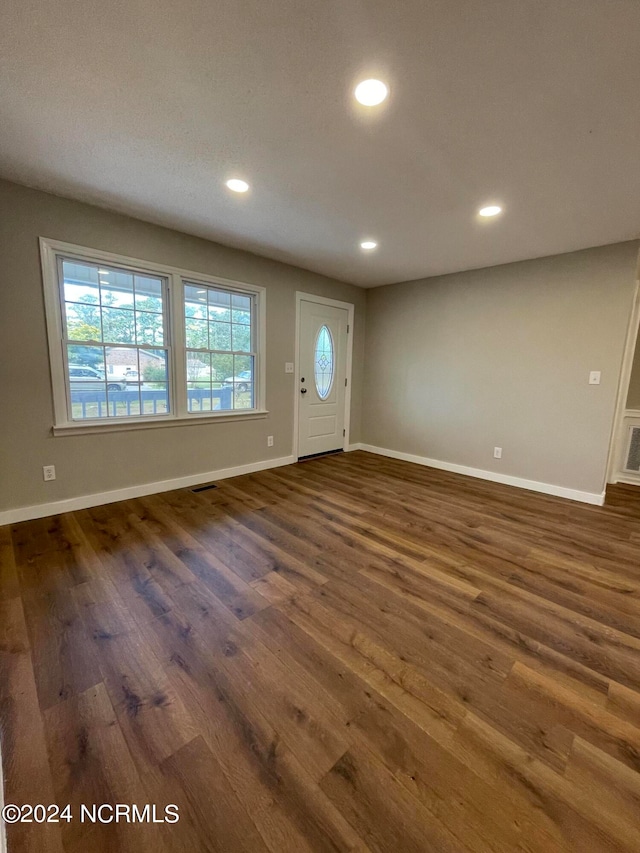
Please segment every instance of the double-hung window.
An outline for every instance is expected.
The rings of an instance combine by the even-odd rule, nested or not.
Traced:
[[[147,426],[152,423],[192,421],[264,415],[264,293],[263,288],[41,239],[47,321],[55,413],[54,430]]]
[[[130,417],[153,417],[171,413],[167,321],[167,279],[160,276],[140,273],[124,267],[80,260],[62,255],[57,258],[62,313],[63,357],[68,407],[67,413],[71,421],[106,420]]]
[[[188,408],[190,412],[223,409],[245,410],[254,408],[254,400],[256,349],[255,296],[189,282],[184,283],[184,304]]]

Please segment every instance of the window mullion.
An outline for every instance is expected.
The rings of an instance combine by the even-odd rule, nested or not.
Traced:
[[[262,407],[263,371],[263,289],[207,276],[192,275],[180,270],[60,242],[40,240],[56,425],[64,427],[94,423],[108,425],[134,420],[154,420],[166,411],[166,418],[190,418],[188,399],[189,376],[199,383],[206,373],[212,391],[231,384],[233,391],[232,413],[237,405],[252,406],[246,412]],[[200,349],[186,349],[185,307],[192,304],[192,287],[206,290],[204,318],[210,346]],[[207,370],[186,371],[191,359],[198,368],[198,355],[187,357],[188,352],[201,353],[200,360],[209,363]],[[104,340],[107,333],[112,337],[128,337],[132,321],[135,325],[134,342]],[[250,350],[209,348],[213,344],[249,344]],[[143,407],[142,401],[145,372],[149,378]],[[166,369],[166,385],[161,379],[158,365]],[[93,325],[99,339],[88,339]],[[200,330],[195,328],[194,342],[201,340]],[[154,343],[162,329],[164,337],[161,344]],[[139,400],[135,403],[131,393],[137,387]],[[214,323],[229,322],[229,331]],[[236,330],[243,337],[232,340]],[[196,410],[200,395],[194,395]],[[130,375],[129,366],[139,374]],[[251,389],[253,399],[244,393]],[[197,307],[202,297],[193,300]],[[204,313],[196,307],[196,316]],[[110,381],[116,386],[107,390]],[[222,394],[225,410],[228,404]]]

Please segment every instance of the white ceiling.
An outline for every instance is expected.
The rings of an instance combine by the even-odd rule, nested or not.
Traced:
[[[0,15],[0,176],[90,202],[366,286],[503,263],[635,238],[640,228],[640,1],[632,0],[241,0],[3,0]],[[386,106],[365,110],[350,96],[355,82],[372,75],[387,81],[391,91]],[[243,197],[228,192],[223,182],[232,175],[246,178],[253,188]],[[494,220],[478,221],[476,209],[492,202],[502,203],[505,213]],[[358,241],[371,236],[380,242],[376,252],[362,253]]]

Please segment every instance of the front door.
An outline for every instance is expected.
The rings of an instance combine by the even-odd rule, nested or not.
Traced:
[[[342,449],[344,444],[348,316],[347,309],[314,302],[305,298],[300,301],[299,326],[299,346],[298,361],[299,367],[298,400],[298,456],[302,457]]]

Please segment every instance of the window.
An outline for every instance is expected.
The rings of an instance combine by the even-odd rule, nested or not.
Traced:
[[[252,409],[254,405],[254,367],[256,355],[254,341],[254,299],[249,295],[197,284],[187,283],[184,289],[187,397],[189,411],[236,410]]]
[[[165,415],[170,412],[170,405],[166,319],[166,279],[143,275],[125,269],[58,256],[58,277],[62,284],[64,310],[62,315],[63,337],[63,354],[68,384],[68,413],[71,421]]]
[[[264,289],[58,243],[41,240],[45,294],[56,421],[53,429],[127,427],[177,420],[188,421],[264,414],[263,358],[259,347],[264,338]]]

